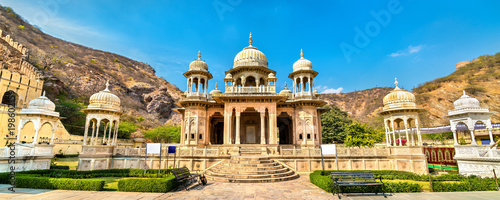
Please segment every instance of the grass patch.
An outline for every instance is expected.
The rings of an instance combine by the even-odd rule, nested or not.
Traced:
[[[70,168],[70,170],[76,170],[78,166],[78,157],[70,157],[68,158],[57,158],[56,162],[56,165],[62,165],[69,166]]]

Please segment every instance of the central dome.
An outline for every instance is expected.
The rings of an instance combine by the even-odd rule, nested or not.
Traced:
[[[107,82],[106,85],[106,89],[97,93],[92,95],[89,100],[89,104],[88,108],[99,109],[108,109],[118,111],[120,111],[120,106],[121,102],[118,96],[110,92],[109,87],[109,82]]]
[[[29,102],[28,110],[29,109],[35,109],[53,111],[51,112],[55,111],[55,104],[51,101],[45,96],[45,91],[44,91],[42,96],[39,97]]]
[[[387,95],[383,98],[383,106],[384,104],[383,110],[398,108],[416,108],[415,99],[415,97],[412,93],[398,87],[398,83],[396,79],[395,84],[396,86],[394,90],[393,90]]]
[[[252,41],[252,36],[250,33],[249,42],[249,46],[245,48],[241,51],[235,56],[234,61],[233,68],[239,67],[242,66],[259,66],[268,67],[268,64],[266,56],[260,51],[255,47],[252,46],[253,40]]]
[[[301,50],[301,58],[294,63],[293,66],[293,71],[306,70],[312,70],[312,62],[308,60],[303,57],[304,55],[302,49]]]
[[[455,109],[466,108],[475,108],[480,107],[480,103],[478,99],[474,98],[471,97],[466,94],[464,90],[463,93],[463,95],[457,100],[454,103],[454,105]]]

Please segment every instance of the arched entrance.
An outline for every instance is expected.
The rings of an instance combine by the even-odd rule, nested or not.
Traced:
[[[285,112],[282,112],[277,118],[277,124],[279,139],[279,144],[293,144],[293,126],[292,121],[293,123],[292,117]]]
[[[11,106],[16,107],[16,103],[18,98],[18,96],[14,91],[10,90],[6,92],[5,92],[2,98],[2,104],[3,104]]]
[[[212,145],[217,144],[223,144],[224,121],[224,117],[221,113],[217,112],[211,117],[210,122],[210,142]]]

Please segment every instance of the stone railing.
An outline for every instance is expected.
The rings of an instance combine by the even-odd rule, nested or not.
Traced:
[[[492,159],[499,160],[500,162],[500,149],[492,149],[488,147],[490,146],[474,145],[456,145],[455,148],[455,155],[454,159],[471,159],[475,160],[480,159]]]
[[[109,156],[113,155],[114,151],[112,150],[115,149],[114,146],[82,146],[82,153],[79,155],[109,155]]]
[[[489,109],[486,107],[474,107],[472,108],[462,108],[451,110],[448,111],[448,115],[453,115],[460,114],[466,112],[489,112]]]
[[[339,157],[388,157],[389,153],[388,149],[384,148],[337,148],[337,153]],[[280,148],[280,156],[301,157],[321,157],[321,151],[319,148],[311,149],[286,149]],[[335,155],[326,155],[323,157],[335,157]]]
[[[216,148],[210,147],[212,148],[177,148],[176,152],[176,156],[187,157],[208,157],[227,156],[229,151],[227,147],[214,147]],[[141,156],[139,157],[145,156],[145,148],[115,148],[114,152],[113,153],[114,156]],[[162,156],[165,156],[167,152],[167,147],[162,147]],[[159,154],[149,154],[148,152],[148,156],[159,156]]]
[[[16,153],[12,154],[11,155],[11,151],[9,147],[1,147],[0,150],[0,157],[8,157],[12,156],[17,158],[21,157],[30,156],[53,156],[52,152],[53,146],[51,145],[34,145],[36,146],[17,144],[15,147],[14,152]]]
[[[225,93],[231,93],[244,94],[263,93],[276,93],[275,85],[260,86],[260,87],[253,86],[249,87],[235,87],[231,85],[226,85],[225,88]]]

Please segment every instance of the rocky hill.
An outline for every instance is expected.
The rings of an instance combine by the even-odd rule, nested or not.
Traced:
[[[449,110],[453,109],[453,102],[459,98],[464,90],[471,96],[479,100],[482,106],[489,107],[491,111],[498,112],[492,116],[492,122],[500,122],[500,53],[497,54],[480,56],[472,62],[458,69],[448,76],[436,79],[422,84],[412,91],[416,97],[416,102],[418,106],[427,109],[420,116],[423,126],[439,126],[449,124],[449,120],[445,117]],[[385,87],[383,88],[375,88],[347,93],[335,94],[322,94],[321,98],[325,100],[330,105],[334,105],[351,114],[355,119],[371,124],[380,126],[382,122],[381,118],[377,116],[377,112],[381,110],[383,106],[382,101],[383,97],[389,93],[393,88]]]
[[[44,88],[51,100],[58,102],[58,98],[64,96],[71,99],[77,99],[88,104],[88,98],[93,94],[104,89],[105,81],[109,80],[112,92],[116,94],[121,98],[123,111],[127,114],[129,120],[140,116],[146,120],[139,120],[146,127],[153,127],[164,124],[168,119],[175,123],[180,123],[180,116],[176,114],[171,109],[182,93],[176,86],[155,75],[155,71],[150,65],[127,58],[119,55],[90,48],[56,38],[44,33],[40,30],[26,22],[11,9],[0,6],[0,28],[4,36],[8,35],[16,41],[29,49],[29,55],[27,60],[37,68],[45,81]],[[16,55],[4,56],[1,61],[3,68],[7,68],[18,59]]]

